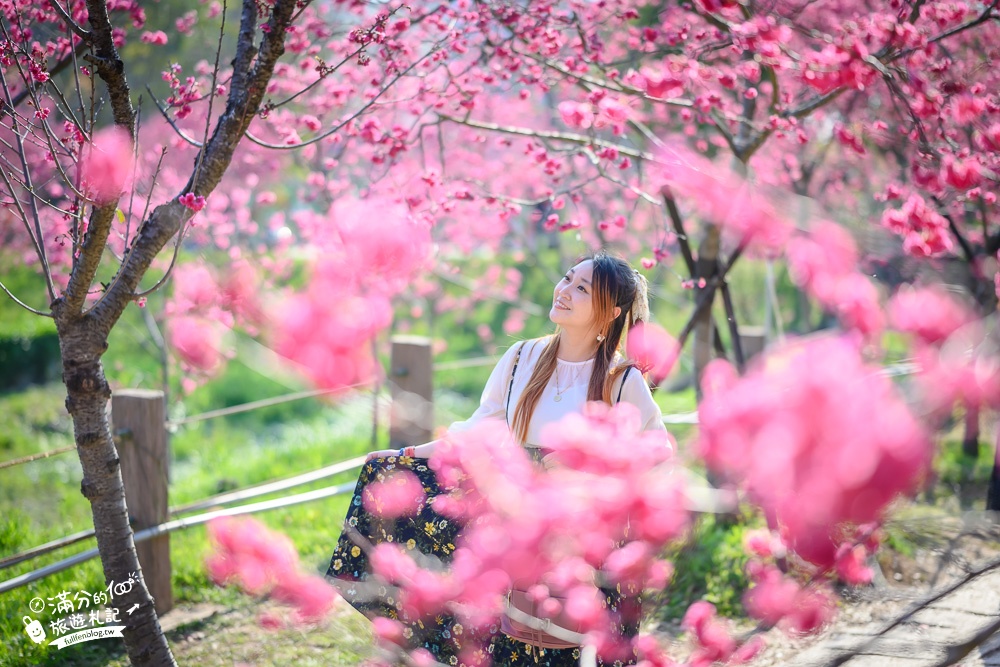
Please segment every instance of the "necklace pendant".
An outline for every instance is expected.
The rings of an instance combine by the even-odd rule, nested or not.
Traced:
[[[558,394],[554,396],[554,401],[556,402],[560,402],[561,400],[561,395]]]

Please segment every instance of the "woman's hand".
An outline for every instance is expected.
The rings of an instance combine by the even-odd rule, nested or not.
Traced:
[[[377,458],[385,458],[393,456],[399,456],[399,449],[387,449],[385,450],[380,450],[369,452],[366,456],[366,462],[370,461]]]

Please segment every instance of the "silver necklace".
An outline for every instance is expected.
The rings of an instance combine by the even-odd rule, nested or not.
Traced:
[[[573,375],[568,386],[564,389],[560,389],[559,376],[559,367],[558,364],[555,370],[555,390],[554,402],[561,402],[562,398],[562,395],[572,387],[575,381],[579,376],[579,368]]]

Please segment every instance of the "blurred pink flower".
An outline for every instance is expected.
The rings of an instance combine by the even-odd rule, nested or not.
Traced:
[[[863,363],[856,348],[844,339],[827,337],[792,344],[774,351],[742,377],[708,384],[699,411],[701,426],[698,449],[709,468],[739,484],[763,510],[772,528],[779,528],[786,545],[804,559],[826,569],[834,566],[839,534],[844,526],[876,521],[895,496],[913,490],[930,463],[931,446],[927,434],[898,395],[890,379]]]
[[[898,330],[912,334],[923,343],[935,345],[943,343],[960,328],[973,321],[974,315],[964,305],[939,287],[916,288],[904,285],[892,298],[888,307],[889,316],[892,326]]]
[[[639,369],[645,373],[649,373],[653,384],[660,384],[669,374],[677,360],[679,353],[677,341],[667,331],[657,324],[642,322],[628,332],[626,350],[628,356],[637,362]]]
[[[788,218],[765,193],[734,173],[718,166],[695,152],[683,147],[675,146],[661,151],[660,158],[666,165],[661,176],[666,190],[686,198],[706,221],[720,225],[736,243],[747,245],[749,249],[770,256],[783,253],[787,242],[794,230],[794,226]]]
[[[391,472],[384,481],[378,481],[371,484],[366,488],[362,499],[365,509],[376,516],[388,518],[396,518],[415,514],[424,497],[424,493],[422,485],[414,474],[405,470]]]
[[[559,103],[558,110],[564,124],[571,128],[578,129],[588,129],[593,125],[594,119],[594,112],[591,104],[586,102],[575,102],[567,100]]]
[[[95,133],[90,144],[84,145],[81,151],[81,170],[84,183],[84,192],[100,206],[115,200],[119,197],[123,190],[129,187],[128,182],[131,177],[133,160],[133,144],[128,132],[117,126],[111,126]]]
[[[856,330],[868,339],[874,338],[884,328],[884,317],[876,288],[866,277],[857,271],[857,251],[854,241],[846,231],[833,223],[823,221],[814,225],[808,235],[800,235],[792,238],[787,245],[787,256],[791,275],[794,282],[819,301],[824,308],[837,315],[843,325],[847,328]]]
[[[866,566],[865,561],[868,555],[867,551],[863,545],[852,545],[846,542],[838,550],[836,565],[836,570],[840,579],[849,585],[863,585],[871,583],[873,575],[872,569]]]
[[[681,628],[693,635],[697,645],[689,661],[690,666],[706,667],[715,662],[726,662],[735,651],[737,647],[737,643],[730,634],[725,624],[716,617],[716,607],[710,603],[703,601],[699,601],[691,604],[682,620]]]
[[[308,623],[319,621],[329,613],[336,599],[335,590],[321,577],[300,571],[298,555],[293,544],[286,536],[271,531],[253,518],[226,518],[210,520],[208,527],[211,550],[206,559],[206,568],[216,585],[235,585],[251,595],[266,596],[293,608],[295,622]],[[262,626],[269,628],[281,627],[284,623],[274,614],[264,614],[260,619]]]
[[[221,346],[222,334],[217,323],[195,316],[177,316],[172,321],[168,333],[170,344],[175,350],[184,364],[203,373],[213,373],[220,367],[222,359]]]

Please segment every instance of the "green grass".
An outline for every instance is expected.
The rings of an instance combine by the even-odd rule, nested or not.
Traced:
[[[171,435],[171,506],[207,497],[227,488],[240,488],[305,472],[359,455],[370,448],[371,423],[363,398],[340,406],[319,403],[312,418],[283,425],[263,422],[252,429],[246,422],[233,424],[223,420],[195,423]],[[92,526],[89,505],[79,491],[81,473],[77,457],[72,453],[0,471],[0,558]],[[28,604],[32,597],[51,597],[63,590],[93,592],[105,587],[99,563],[96,559],[0,596],[0,635],[11,639],[0,647],[0,665],[75,664],[78,646],[60,651],[33,645],[23,631],[22,616],[29,613]],[[1,446],[2,460],[71,443],[68,420],[61,415],[61,386],[50,386],[0,398],[0,411],[8,425]],[[348,497],[341,496],[256,515],[264,524],[288,534],[298,548],[303,568],[323,573],[347,508]],[[232,595],[211,585],[202,565],[208,546],[205,527],[200,526],[171,534],[172,581],[176,603],[213,601],[232,602]],[[70,548],[2,571],[6,580],[94,546],[92,539]],[[357,475],[351,472],[269,497],[281,497],[351,480]]]
[[[960,433],[962,429],[956,429],[955,433],[944,439],[937,453],[935,464],[935,469],[941,482],[949,484],[984,484],[988,483],[994,463],[994,446],[980,438],[977,457],[969,456],[964,452]]]
[[[744,516],[735,522],[724,522],[711,514],[700,518],[693,529],[690,538],[680,547],[668,554],[675,568],[675,574],[667,588],[651,600],[660,618],[667,620],[679,620],[693,601],[703,599],[714,604],[720,614],[731,617],[743,615],[741,596],[750,585],[744,568],[749,559],[742,546],[745,533],[757,524],[751,516]]]

